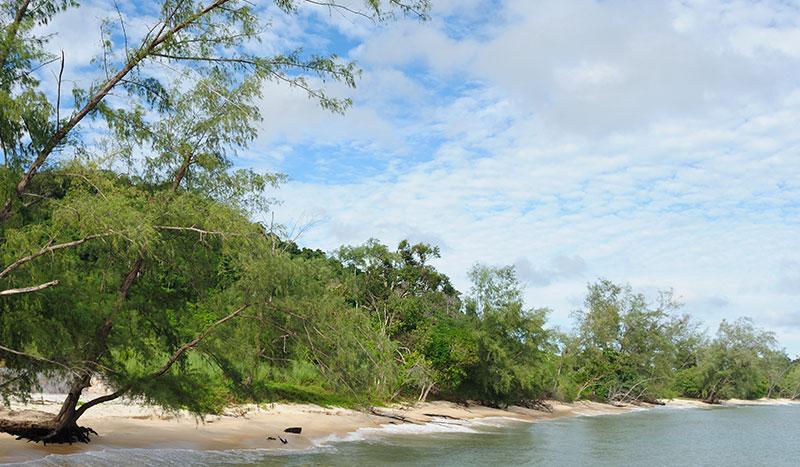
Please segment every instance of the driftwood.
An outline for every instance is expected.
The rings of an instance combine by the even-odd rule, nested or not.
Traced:
[[[666,404],[666,403],[660,400],[651,398],[650,397],[646,397],[641,399],[641,401],[646,403],[649,404],[663,406],[667,405]]]
[[[456,420],[462,420],[462,418],[446,415],[443,414],[427,413],[422,414],[429,417],[434,417],[447,419]]]
[[[284,430],[284,432],[288,433],[299,434],[302,432],[302,428],[300,427],[289,427]]]
[[[384,413],[377,410],[374,407],[370,409],[370,413],[376,416],[381,417],[387,418],[400,421],[405,423],[420,424],[419,422],[411,420],[406,417],[399,415]]]

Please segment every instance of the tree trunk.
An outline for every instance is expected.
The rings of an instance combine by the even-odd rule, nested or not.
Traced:
[[[0,420],[0,432],[4,432],[15,436],[19,439],[25,439],[36,442],[51,443],[67,443],[80,442],[89,443],[91,434],[98,434],[90,428],[78,426],[77,421],[82,413],[77,410],[78,401],[83,390],[90,385],[90,375],[87,373],[74,380],[58,414],[51,419],[37,420]]]
[[[77,426],[77,421],[84,412],[78,409],[78,403],[83,390],[91,385],[92,372],[87,369],[75,377],[59,412],[50,424],[50,431],[42,436],[26,436],[16,435],[38,442],[66,443],[79,442],[89,443],[89,433],[98,434],[90,428]],[[112,326],[112,322],[109,316],[96,331],[96,338],[93,352],[88,357],[87,361],[97,364],[107,349],[107,342]]]
[[[79,442],[89,443],[89,433],[98,434],[90,428],[82,427],[77,426],[77,421],[81,414],[77,410],[78,402],[83,390],[91,385],[91,375],[88,373],[74,381],[58,415],[54,418],[55,426],[51,432],[40,440],[45,442],[65,443]]]
[[[718,396],[720,389],[724,387],[727,384],[731,383],[731,380],[727,377],[717,381],[711,389],[707,397],[702,401],[709,404],[716,404],[718,401]]]
[[[430,392],[434,386],[434,383],[430,383],[425,390],[421,400],[423,402],[425,402]]]

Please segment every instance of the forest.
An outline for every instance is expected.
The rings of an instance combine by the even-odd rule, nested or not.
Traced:
[[[262,111],[254,104],[265,85],[296,86],[327,111],[345,113],[353,102],[329,94],[325,83],[357,86],[358,66],[333,54],[311,54],[301,49],[266,57],[251,54],[248,44],[259,39],[262,26],[251,2],[230,0],[166,0],[157,2],[150,26],[127,24],[117,9],[103,26],[103,54],[84,66],[96,71],[96,80],[82,86],[62,80],[65,55],[49,53],[52,38],[39,31],[64,10],[81,7],[72,0],[3,1],[0,17],[0,144],[4,156],[0,176],[0,391],[5,404],[12,399],[27,400],[46,381],[63,381],[67,394],[60,412],[50,422],[10,423],[0,419],[0,431],[38,442],[88,441],[92,429],[78,425],[80,417],[94,406],[122,397],[198,414],[217,413],[230,404],[283,400],[352,407],[431,399],[536,407],[544,401],[589,399],[617,404],[684,396],[714,403],[726,398],[800,398],[800,360],[790,358],[771,333],[746,318],[722,322],[713,334],[681,310],[680,302],[668,289],[652,299],[624,284],[601,279],[588,283],[583,307],[575,312],[573,329],[560,329],[547,323],[549,310],[524,303],[524,286],[512,267],[476,264],[469,272],[471,288],[460,291],[434,265],[442,252],[434,245],[404,241],[395,246],[374,240],[328,252],[301,246],[279,226],[266,222],[286,175],[242,169],[235,162],[257,136]],[[426,0],[366,0],[358,13],[378,23],[402,16],[425,20],[430,6]],[[110,388],[110,394],[86,401],[83,391],[98,380]],[[285,15],[296,15],[302,0],[274,0]]]

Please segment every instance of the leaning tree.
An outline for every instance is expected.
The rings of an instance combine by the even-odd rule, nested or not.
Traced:
[[[77,421],[90,408],[123,395],[139,396],[168,407],[186,407],[202,414],[219,404],[190,354],[213,332],[242,314],[267,306],[272,297],[257,285],[265,263],[257,261],[272,240],[252,218],[270,206],[264,191],[280,182],[282,176],[234,169],[233,158],[255,138],[261,110],[254,104],[268,81],[298,87],[330,111],[344,112],[351,101],[329,96],[319,84],[331,79],[354,87],[358,71],[354,64],[329,55],[287,50],[268,56],[252,52],[266,27],[262,10],[268,7],[312,21],[304,12],[313,6],[338,14],[355,14],[379,22],[399,13],[425,18],[428,0],[365,0],[360,9],[334,1],[276,0],[260,6],[248,0],[165,0],[154,11],[124,11],[110,1],[110,17],[101,30],[103,50],[93,63],[98,75],[88,86],[66,89],[70,80],[63,74],[68,53],[49,54],[54,38],[42,35],[43,26],[67,9],[79,7],[74,0],[11,0],[0,6],[0,149],[3,153],[0,191],[0,396],[26,399],[47,376],[66,378],[69,391],[57,416],[32,420],[0,419],[0,431],[37,441],[56,442],[88,441],[91,429],[78,426]],[[111,388],[109,394],[78,404],[82,393],[98,378]]]

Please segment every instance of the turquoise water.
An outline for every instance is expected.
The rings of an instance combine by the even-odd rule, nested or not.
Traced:
[[[393,426],[387,430],[363,430],[350,436],[350,441],[328,440],[310,452],[281,455],[258,450],[217,452],[162,449],[102,451],[69,456],[50,456],[38,465],[159,465],[358,466],[381,465],[450,466],[490,465],[577,466],[739,466],[800,466],[800,405],[784,406],[729,407],[676,409],[662,408],[619,415],[567,418],[530,424],[498,419],[488,419],[478,423],[460,424],[444,423],[422,427],[413,425]]]

